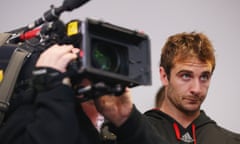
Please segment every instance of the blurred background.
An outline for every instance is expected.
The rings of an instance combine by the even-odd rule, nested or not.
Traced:
[[[152,86],[140,86],[132,89],[133,99],[139,110],[143,112],[154,107],[155,94],[161,85],[159,77],[159,70],[158,68],[160,56],[160,51],[168,36],[180,32],[192,32],[190,31],[202,32],[209,36],[216,50],[217,58],[217,63],[207,98],[202,106],[211,118],[215,120],[222,126],[236,132],[240,132],[240,124],[238,120],[240,119],[240,98],[238,90],[240,87],[240,67],[238,63],[240,60],[240,49],[239,45],[240,39],[240,0],[151,0],[92,0],[81,7],[70,12],[63,13],[60,17],[65,23],[73,19],[85,20],[85,18],[91,18],[104,21],[134,30],[142,31],[149,35],[151,42],[152,79]],[[45,11],[49,10],[51,4],[57,7],[62,4],[62,0],[10,0],[1,0],[0,11],[0,32],[4,32],[25,26],[31,23],[42,16]]]

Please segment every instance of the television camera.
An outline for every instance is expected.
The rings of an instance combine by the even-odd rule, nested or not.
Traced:
[[[28,26],[11,31],[12,34],[6,43],[16,45],[17,48],[20,48],[30,52],[30,58],[32,53],[36,52],[41,53],[53,44],[71,44],[80,49],[77,60],[70,63],[68,68],[71,73],[70,77],[73,84],[73,87],[76,93],[85,95],[83,101],[88,100],[107,93],[112,93],[119,96],[123,91],[125,87],[134,87],[140,85],[151,85],[150,41],[148,36],[143,33],[122,27],[106,22],[87,18],[83,21],[77,20],[72,20],[66,24],[58,18],[63,11],[71,11],[74,9],[79,7],[90,0],[65,0],[61,6],[57,8],[51,5],[51,9],[44,13],[44,16]],[[79,82],[84,76],[91,81],[92,85],[83,88],[77,86]],[[28,58],[22,66],[27,67],[25,63],[31,59]]]

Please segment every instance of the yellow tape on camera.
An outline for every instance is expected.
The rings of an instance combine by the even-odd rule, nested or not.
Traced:
[[[70,36],[77,34],[79,32],[78,28],[79,30],[78,26],[79,22],[77,21],[71,21],[73,22],[69,22],[67,25],[67,35]]]
[[[3,79],[3,70],[0,69],[0,83]]]

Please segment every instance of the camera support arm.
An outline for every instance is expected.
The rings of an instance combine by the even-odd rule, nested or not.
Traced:
[[[99,82],[95,84],[94,84],[81,88],[78,89],[76,93],[78,94],[76,95],[82,94],[83,96],[79,98],[79,101],[81,102],[88,101],[86,100],[97,98],[104,95],[108,94],[112,94],[116,96],[120,96],[124,91],[124,89],[125,87],[119,84],[115,85],[110,85],[106,84],[103,82]]]

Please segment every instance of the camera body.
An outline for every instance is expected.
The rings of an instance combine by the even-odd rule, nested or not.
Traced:
[[[44,90],[49,90],[49,85],[53,86],[53,81],[57,84],[62,83],[63,79],[58,79],[66,75],[54,70],[54,74],[58,73],[58,75],[50,75],[53,73],[43,73],[39,75],[34,75],[35,70],[35,65],[41,53],[54,44],[71,44],[80,49],[77,59],[73,61],[68,65],[67,76],[70,76],[73,88],[79,94],[83,94],[83,97],[80,101],[88,100],[106,94],[114,94],[117,96],[123,92],[125,87],[132,87],[140,85],[151,85],[151,70],[150,41],[147,35],[142,33],[101,21],[90,19],[86,19],[85,21],[73,20],[66,24],[59,20],[60,14],[65,11],[70,11],[80,6],[89,0],[75,0],[71,1],[65,0],[62,6],[56,8],[52,5],[50,10],[46,11],[42,17],[36,20],[32,24],[4,33],[10,36],[6,39],[0,35],[0,87],[2,91],[3,88],[5,93],[1,94],[1,107],[0,119],[0,125],[4,117],[4,113],[9,109],[9,103],[11,103],[12,110],[15,110],[18,106],[27,102],[33,101],[33,95],[37,90],[36,84],[43,86]],[[85,78],[91,81],[90,85],[83,88],[79,87],[81,81]],[[37,78],[41,78],[41,82],[34,83]],[[48,68],[42,68],[46,70]]]
[[[8,40],[8,45],[12,45],[12,47],[25,49],[31,53],[30,57],[26,59],[25,63],[22,67],[21,72],[18,79],[21,79],[15,84],[19,86],[18,82],[22,83],[31,76],[31,73],[34,68],[34,64],[41,53],[54,44],[71,44],[80,49],[77,60],[74,61],[69,64],[67,72],[69,73],[73,88],[78,95],[84,93],[88,97],[85,99],[89,99],[109,93],[119,95],[123,92],[125,87],[134,87],[140,85],[151,85],[151,67],[150,44],[149,37],[145,34],[105,22],[87,18],[85,21],[73,20],[65,24],[59,20],[48,22],[39,27],[35,30],[25,32],[19,37],[15,37]],[[79,86],[83,78],[90,80],[92,86],[95,87],[83,92],[81,87]],[[29,38],[26,37],[27,33],[31,33],[34,32],[34,36]],[[99,83],[104,85],[99,87]]]
[[[71,43],[80,48],[81,50],[79,54],[78,62],[77,71],[78,75],[76,75],[74,79],[78,79],[77,76],[84,76],[91,80],[94,83],[100,82],[104,82],[110,85],[120,84],[124,86],[133,87],[139,85],[151,85],[151,68],[150,45],[150,41],[147,35],[108,23],[91,19],[87,19],[84,21],[73,20],[66,25],[66,31]],[[81,40],[75,40],[79,38]]]

